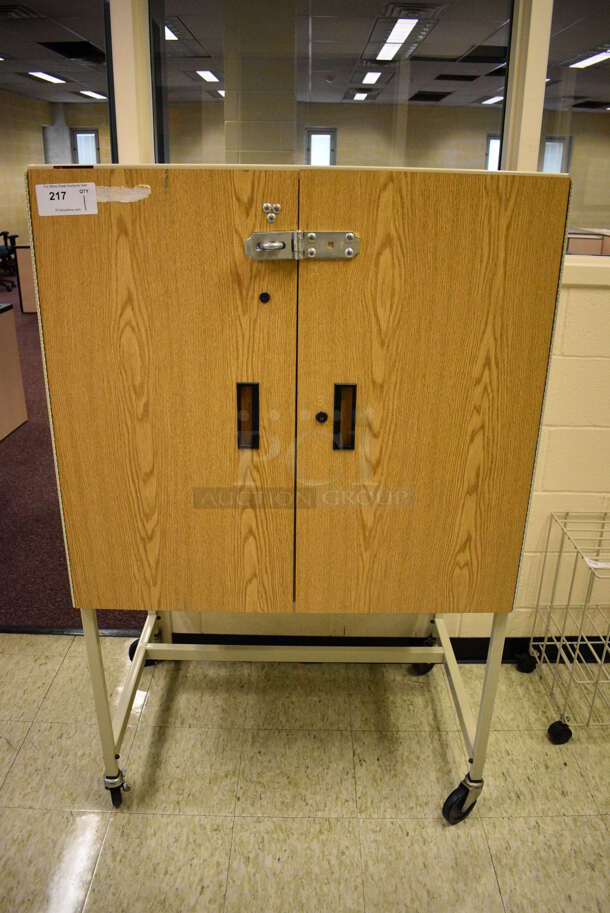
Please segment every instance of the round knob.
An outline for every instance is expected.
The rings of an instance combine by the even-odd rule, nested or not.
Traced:
[[[317,412],[315,417],[317,422],[323,424],[327,421],[328,417],[327,413],[323,411],[318,411],[320,412]]]
[[[259,299],[261,303],[268,303],[270,299],[270,293],[266,292],[261,292],[259,295]]]

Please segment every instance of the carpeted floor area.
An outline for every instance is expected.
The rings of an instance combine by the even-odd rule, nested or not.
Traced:
[[[0,290],[0,302],[13,302],[29,420],[0,443],[0,554],[2,558],[0,576],[0,630],[80,629],[80,613],[72,609],[60,517],[44,383],[37,318],[36,314],[21,314],[16,290],[8,293]],[[140,627],[145,614],[115,611],[99,613],[100,628],[136,629]]]

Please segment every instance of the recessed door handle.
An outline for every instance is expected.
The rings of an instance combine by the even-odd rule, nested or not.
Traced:
[[[355,450],[356,398],[356,384],[335,384],[334,393],[333,450]]]

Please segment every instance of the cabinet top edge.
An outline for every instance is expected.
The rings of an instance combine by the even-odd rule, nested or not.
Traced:
[[[447,174],[480,174],[490,176],[532,176],[540,179],[570,181],[570,176],[566,173],[549,173],[534,171],[491,171],[484,169],[472,169],[384,166],[334,166],[323,167],[300,164],[288,165],[256,164],[212,164],[146,163],[106,164],[100,163],[96,165],[74,165],[28,164],[26,173],[39,172],[65,172],[75,170],[79,172],[104,171],[126,171],[161,170],[178,171],[182,170],[249,171],[298,173],[321,172],[335,173],[340,172],[430,173]]]

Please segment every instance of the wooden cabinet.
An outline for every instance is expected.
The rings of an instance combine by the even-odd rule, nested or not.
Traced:
[[[40,304],[59,477],[75,603],[78,607],[220,612],[507,612],[512,608],[552,331],[569,186],[565,176],[371,169],[143,167],[31,168],[29,181]],[[351,260],[257,261],[244,255],[244,240],[254,231],[353,230],[361,239],[361,252]],[[97,214],[43,216],[37,208],[36,185],[94,181],[98,196]],[[267,223],[264,202],[281,204],[275,223]]]

